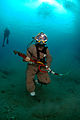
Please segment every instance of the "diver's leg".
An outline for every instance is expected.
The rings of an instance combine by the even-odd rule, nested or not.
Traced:
[[[9,40],[8,42],[8,36],[7,38],[7,41],[6,41],[8,45]]]
[[[36,73],[35,69],[36,68],[31,65],[28,65],[27,73],[26,78],[26,84],[27,90],[30,94],[30,95],[34,96],[32,95],[36,93],[33,92],[35,92],[35,88],[34,79]]]
[[[2,47],[4,47],[5,39],[5,38],[4,36]]]
[[[39,82],[39,83],[44,84],[46,85],[50,83],[50,78],[47,72],[46,73],[42,73],[40,71],[37,75]]]

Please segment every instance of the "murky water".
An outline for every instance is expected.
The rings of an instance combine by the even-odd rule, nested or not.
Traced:
[[[23,120],[21,119],[28,120],[28,119],[35,120],[53,120],[51,119],[58,120],[79,120],[80,118],[80,62],[80,8],[80,1],[78,0],[61,0],[53,1],[55,0],[50,0],[50,2],[47,0],[40,0],[42,1],[36,0],[27,0],[29,1],[23,0],[15,0],[9,1],[11,0],[7,0],[3,1],[0,1],[0,120]],[[36,86],[36,88],[37,98],[31,98],[26,90],[26,78],[25,80],[26,69],[27,63],[24,63],[20,57],[14,55],[13,50],[17,50],[22,52],[26,54],[26,49],[27,45],[31,42],[33,36],[37,35],[39,32],[43,32],[47,34],[48,38],[48,44],[47,44],[53,59],[51,66],[51,68],[55,71],[59,73],[69,73],[62,77],[55,76],[50,74],[51,82],[52,83],[47,86]],[[2,47],[4,34],[4,30],[6,27],[10,30],[9,43],[7,44],[5,40],[5,47]]]

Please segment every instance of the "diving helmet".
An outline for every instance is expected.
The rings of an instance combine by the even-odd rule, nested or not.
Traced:
[[[48,40],[47,35],[42,32],[40,34],[39,32],[37,36],[35,36],[36,44],[42,45],[46,45],[47,41]]]

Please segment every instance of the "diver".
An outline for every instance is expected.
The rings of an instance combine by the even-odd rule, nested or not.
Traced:
[[[28,64],[26,78],[26,83],[27,91],[31,94],[29,95],[34,96],[36,95],[35,90],[35,79],[34,81],[35,75],[37,75],[37,79],[38,81],[36,82],[43,84],[49,84],[50,82],[50,78],[48,74],[48,72],[42,73],[44,72],[39,71],[38,67],[39,65],[34,63],[28,62],[31,60],[29,59],[34,59],[38,60],[42,62],[47,66],[45,67],[49,67],[51,63],[52,59],[52,58],[49,52],[48,47],[46,47],[47,41],[48,40],[47,35],[42,32],[40,33],[36,36],[34,37],[35,41],[35,44],[32,44],[29,48],[28,46],[27,53],[27,57],[25,59],[26,62],[27,60]],[[44,67],[40,68],[44,70],[45,69]]]
[[[4,37],[2,47],[6,46],[4,44],[6,40],[7,45],[9,42],[8,38],[9,39],[10,32],[8,28],[7,27],[4,31]]]

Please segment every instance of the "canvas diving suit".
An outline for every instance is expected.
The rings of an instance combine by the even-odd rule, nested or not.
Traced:
[[[28,64],[27,69],[26,80],[26,84],[27,90],[28,92],[32,92],[35,91],[35,84],[34,79],[35,75],[37,75],[38,81],[43,84],[49,84],[50,83],[50,79],[48,73],[49,72],[44,73],[40,72],[38,68],[40,66],[38,64],[34,63],[35,64],[29,63]],[[52,58],[49,52],[48,47],[43,47],[43,49],[42,50],[38,50],[39,46],[38,46],[34,44],[35,45],[31,45],[27,50],[27,56],[32,59],[32,58],[36,57],[35,58],[39,60],[45,64],[45,61],[46,63],[46,65],[49,67],[51,63],[52,59]],[[45,60],[46,58],[46,61]]]

